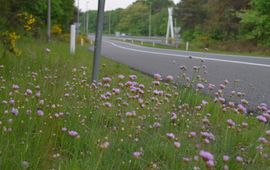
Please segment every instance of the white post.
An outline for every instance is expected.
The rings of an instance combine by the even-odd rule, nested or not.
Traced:
[[[76,37],[75,39],[76,35],[76,26],[74,23],[72,26],[71,24],[70,39],[70,53],[73,54],[75,53],[76,43]]]
[[[189,51],[189,42],[187,40],[186,45],[186,51]]]
[[[84,40],[85,39],[81,38],[81,46],[84,46]]]

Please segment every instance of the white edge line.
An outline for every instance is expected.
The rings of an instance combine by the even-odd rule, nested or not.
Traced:
[[[253,59],[266,59],[266,60],[270,59],[269,57],[257,56],[247,56],[241,55],[227,54],[211,53],[205,52],[207,54],[212,55],[222,56],[237,57],[243,57]],[[121,38],[117,40],[119,40],[119,43],[127,44],[132,45],[136,46],[134,45],[136,44],[133,44],[125,42],[121,42],[122,39]],[[176,52],[180,52],[178,51],[185,52],[186,52],[188,51],[171,49],[167,49],[165,50],[170,50]],[[188,52],[196,54],[200,54],[205,53],[203,52],[189,51]],[[139,45],[135,45],[137,46],[146,48],[150,48],[153,49],[153,47],[148,47]],[[110,37],[106,37],[104,38],[108,38]],[[145,42],[147,43],[146,40]]]
[[[209,58],[202,57],[192,56],[193,59],[195,59],[207,61],[213,61],[224,62],[228,63],[241,64],[255,66],[265,67],[270,68],[270,65],[264,64],[255,63],[247,62],[238,61],[226,60],[221,59]],[[174,56],[184,58],[189,58],[188,56],[177,54],[172,54],[159,52],[155,52],[142,50],[134,49],[121,46],[118,45],[112,42],[106,41],[105,42],[109,43],[114,46],[121,49],[132,51],[143,53],[146,53],[159,55],[170,56]]]

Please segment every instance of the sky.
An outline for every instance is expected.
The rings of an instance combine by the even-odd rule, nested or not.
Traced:
[[[104,2],[106,2],[105,6],[105,10],[113,10],[119,8],[125,8],[137,0],[107,0]],[[82,11],[86,11],[88,9],[93,10],[97,10],[98,2],[98,0],[79,0],[80,8]],[[172,0],[176,3],[177,3],[181,0]],[[76,7],[78,3],[78,0],[76,0]],[[88,6],[87,4],[88,1]]]

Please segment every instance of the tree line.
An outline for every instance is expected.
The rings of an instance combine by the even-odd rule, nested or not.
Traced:
[[[27,13],[33,15],[36,21],[35,24],[35,31],[39,32],[46,27],[47,22],[47,18],[48,0],[0,0],[1,5],[0,6],[0,31],[8,30],[11,31],[18,31],[20,27],[20,23],[18,20],[18,14]],[[52,17],[52,24],[56,24],[60,26],[63,30],[68,31],[69,29],[69,25],[75,21],[77,8],[74,5],[74,0],[51,0],[52,13],[51,11]]]
[[[152,28],[151,35],[156,36],[164,36],[166,32],[168,14],[167,7],[174,7],[174,15],[176,26],[181,26],[181,38],[185,41],[203,41],[206,46],[212,41],[223,42],[230,42],[249,43],[256,46],[270,46],[270,1],[262,0],[185,0],[181,0],[178,4],[174,4],[172,0],[138,0],[125,9],[118,9],[110,11],[106,11],[105,15],[104,32],[107,33],[121,32],[132,35],[142,35],[147,36],[149,33],[150,14]],[[95,32],[95,27],[96,11],[89,11],[90,19],[90,28],[91,32]]]
[[[164,36],[166,32],[168,14],[167,7],[174,7],[174,15],[176,26],[181,26],[181,36],[184,41],[204,41],[206,46],[210,41],[227,42],[234,41],[248,43],[259,46],[270,46],[270,1],[262,0],[181,0],[178,4],[174,4],[172,0],[138,0],[125,9],[118,9],[110,11],[106,11],[104,22],[104,33],[108,34],[110,33],[121,32],[132,35],[149,35],[149,25],[151,22],[151,36]],[[36,31],[45,30],[47,13],[47,0],[0,0],[0,31],[9,30],[15,30],[20,27],[20,23],[17,18],[19,13],[26,12],[34,16],[36,20]],[[68,32],[70,24],[76,22],[76,16],[77,10],[74,4],[74,0],[52,0],[52,23],[60,25],[63,30]],[[89,31],[93,33],[95,30],[97,11],[89,11]],[[81,12],[81,24],[84,20],[85,13]]]

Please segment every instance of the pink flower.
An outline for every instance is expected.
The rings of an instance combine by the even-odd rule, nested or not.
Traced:
[[[12,108],[11,111],[12,114],[16,116],[20,113],[19,112],[18,109],[14,108]]]
[[[238,111],[245,114],[247,113],[247,109],[241,104],[240,104],[236,107],[238,107]]]
[[[209,160],[206,162],[206,166],[210,168],[214,167],[215,165],[214,160]]]
[[[102,104],[104,105],[104,106],[109,108],[112,107],[112,104],[108,102],[106,102]]]
[[[207,132],[201,132],[201,136],[208,139],[213,140],[215,140],[215,136],[211,133]]]
[[[13,99],[12,99],[8,102],[12,105],[16,104],[15,103],[15,100]]]
[[[172,75],[168,75],[167,77],[166,75],[166,81],[171,82],[174,80],[173,76]]]
[[[44,114],[43,110],[39,109],[37,111],[37,115],[40,116],[44,116]]]
[[[13,84],[12,87],[13,90],[18,90],[19,88],[19,86],[15,84]]]
[[[27,89],[25,93],[27,95],[32,95],[32,91],[33,90]]]
[[[232,119],[228,119],[227,122],[228,125],[231,126],[231,127],[236,125],[236,124]]]
[[[259,142],[264,144],[268,143],[268,140],[267,139],[263,137],[259,137],[258,140]]]
[[[171,115],[171,117],[172,115],[171,120],[176,120],[177,118],[176,112],[175,114],[174,111]]]
[[[243,158],[241,156],[237,156],[236,159],[237,162],[243,162]]]
[[[77,137],[78,136],[78,132],[77,132],[73,130],[72,130],[68,132],[69,136],[73,137]]]
[[[196,137],[197,133],[196,135],[196,132],[189,132],[188,136],[189,138]]]
[[[179,142],[174,142],[175,149],[176,147],[177,149],[181,147],[181,143]]]
[[[135,75],[131,75],[128,77],[132,80],[136,80],[137,78],[137,76]]]
[[[266,123],[267,121],[267,120],[264,116],[260,115],[256,117],[260,122]]]
[[[218,98],[218,99],[220,103],[225,103],[225,98],[221,97]]]
[[[202,150],[202,152],[201,150],[199,154],[205,162],[209,161],[210,160],[214,160],[214,156],[209,152]]]
[[[132,155],[136,158],[138,159],[139,158],[144,154],[141,152],[136,151],[135,153],[134,151]]]
[[[116,88],[114,88],[112,89],[113,93],[118,94],[120,93],[120,89]]]
[[[154,74],[154,76],[155,80],[160,81],[162,80],[162,76],[159,74],[158,73]]]
[[[220,84],[220,89],[225,89],[226,86],[224,84]]]
[[[126,116],[131,117],[132,117],[136,116],[136,112],[134,111],[130,112],[128,112],[127,111]]]
[[[213,90],[216,86],[213,84],[208,84],[208,88],[209,90]]]
[[[172,133],[167,133],[166,136],[170,139],[174,139],[175,137],[176,136]]]
[[[109,77],[103,77],[103,80],[102,78],[103,83],[109,83],[113,80]]]
[[[203,84],[199,83],[197,85],[198,90],[199,88],[200,90],[205,88]]]
[[[225,162],[229,161],[230,157],[228,155],[224,155],[223,158],[224,163]]]

